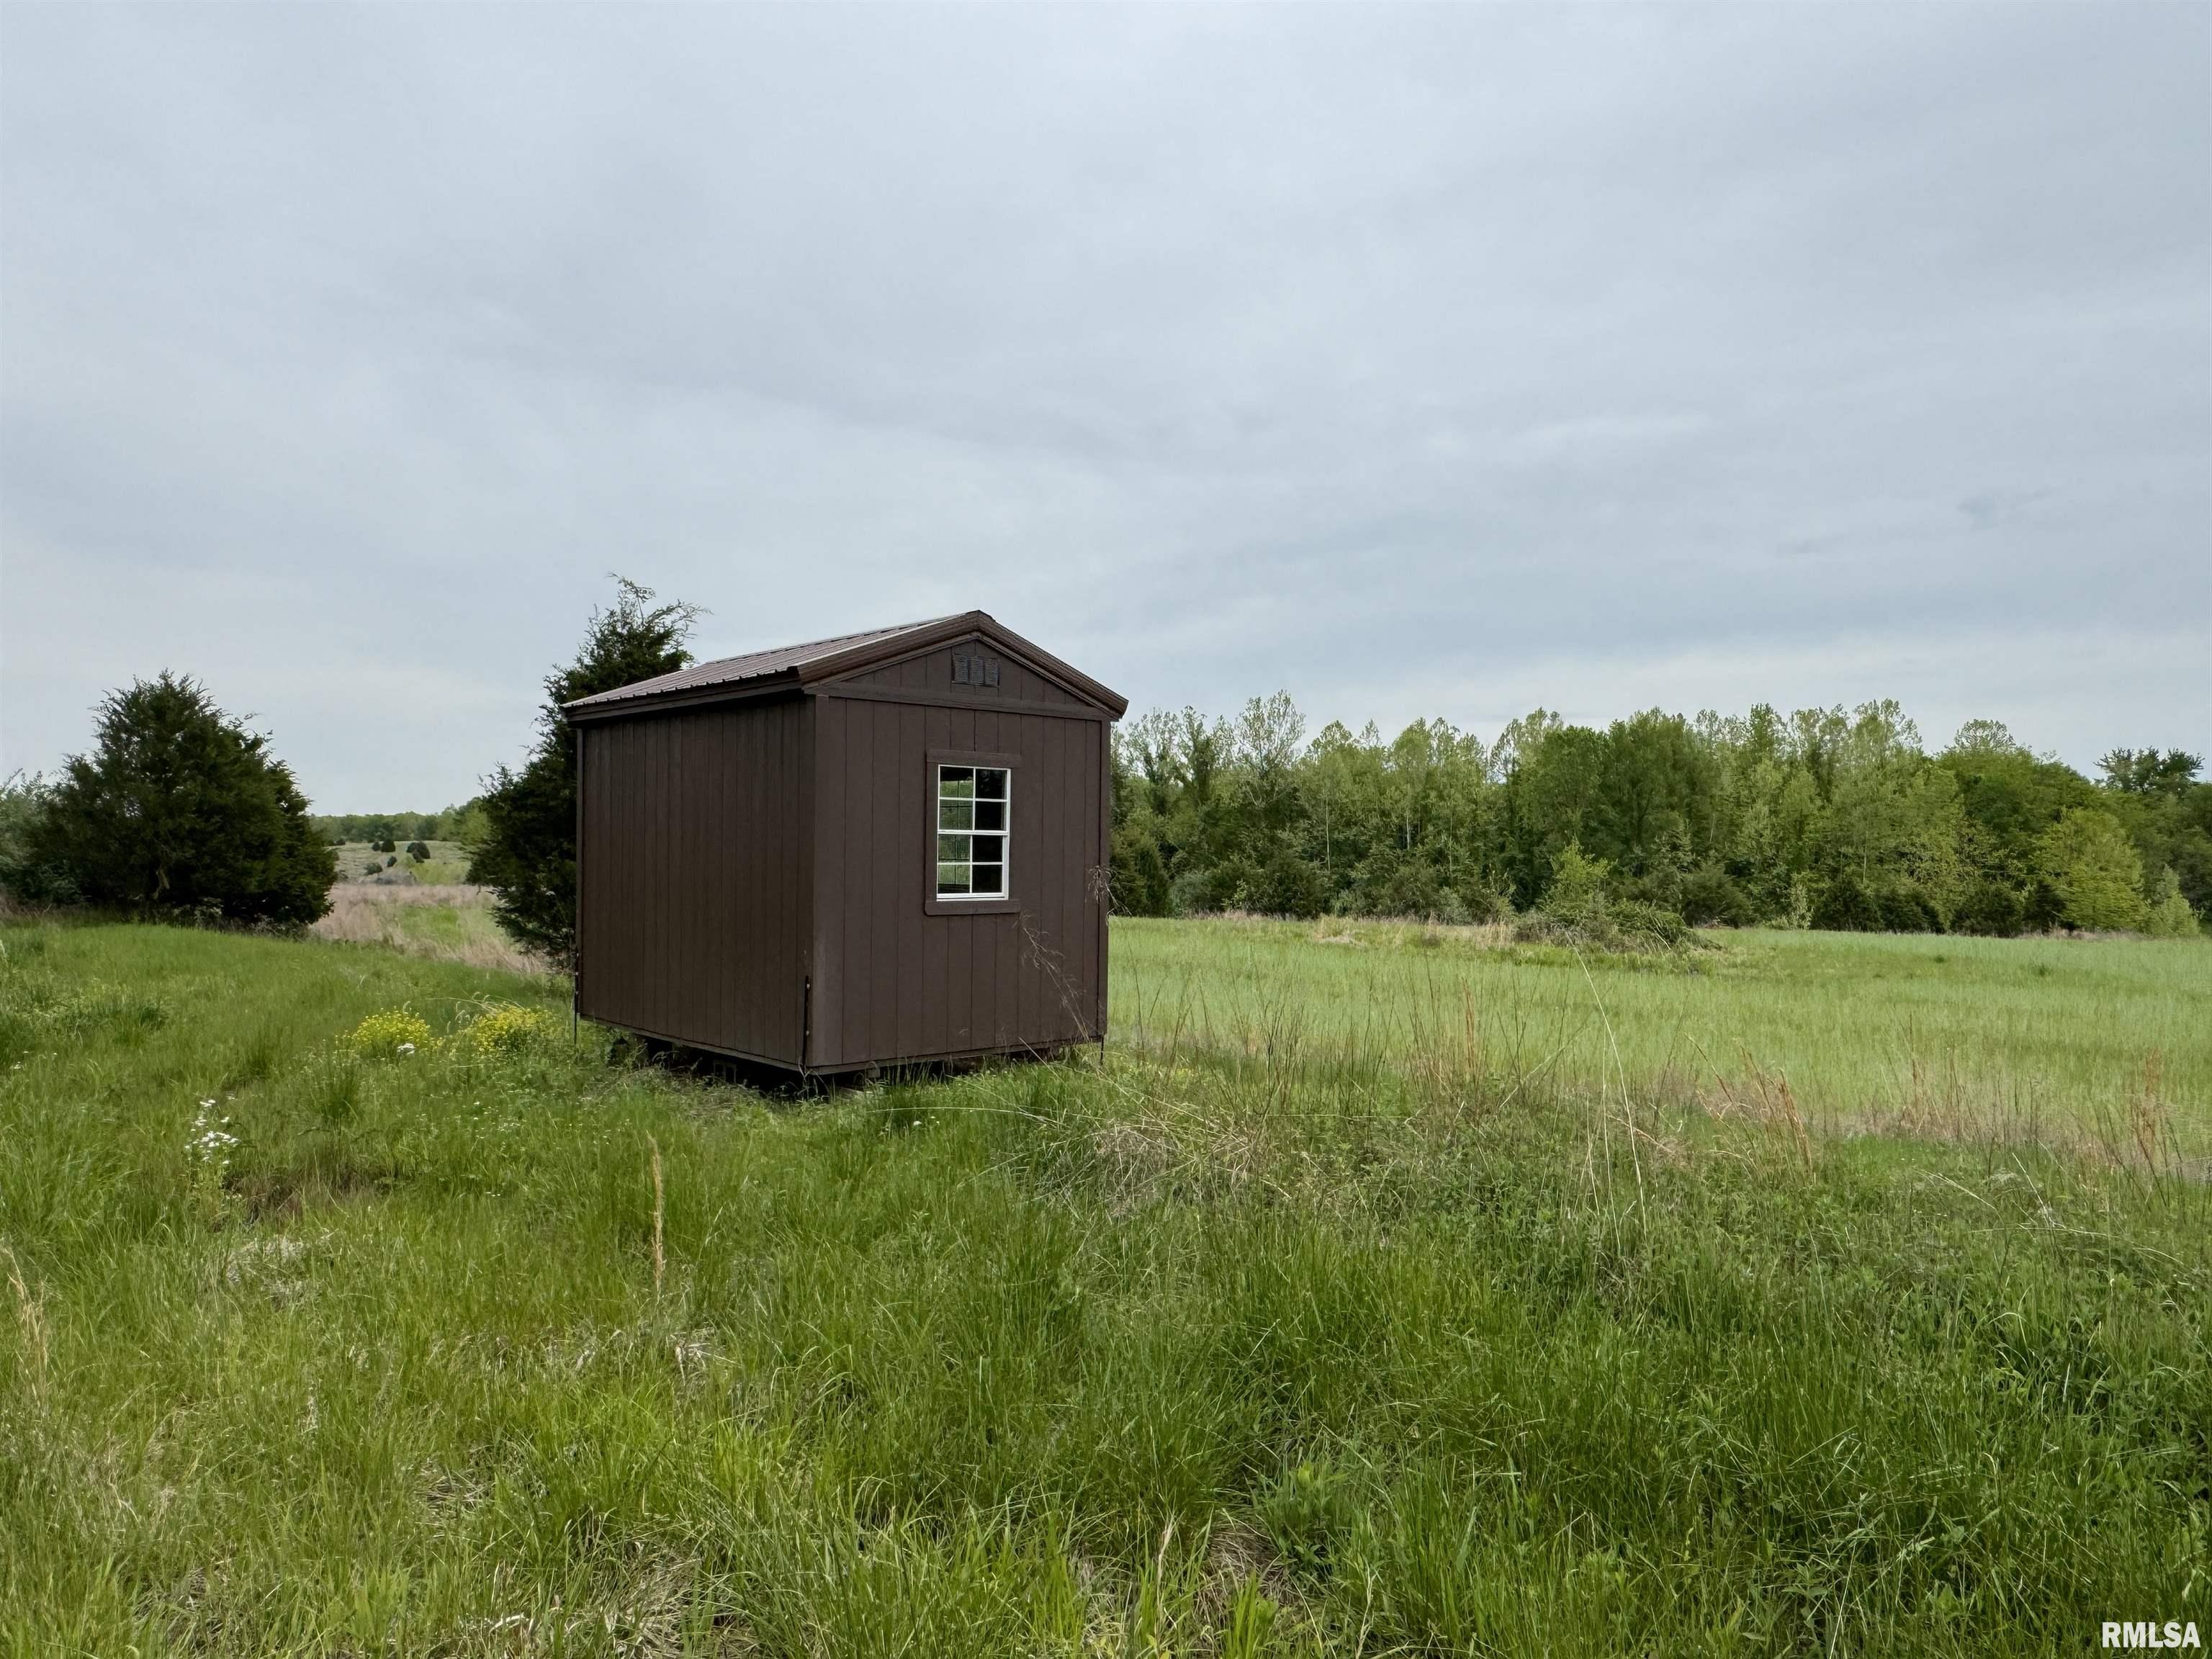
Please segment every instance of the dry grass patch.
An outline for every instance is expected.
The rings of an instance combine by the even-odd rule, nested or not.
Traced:
[[[310,931],[328,939],[386,945],[410,955],[516,973],[543,974],[547,965],[520,947],[501,930],[492,915],[490,889],[476,885],[390,886],[342,883],[330,889],[331,908]]]

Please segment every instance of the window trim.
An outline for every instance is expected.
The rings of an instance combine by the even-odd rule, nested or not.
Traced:
[[[935,748],[926,752],[924,777],[925,814],[922,826],[924,913],[933,915],[990,915],[1015,914],[1022,910],[1016,872],[1027,866],[1012,857],[1018,835],[1016,803],[1023,798],[1017,775],[1022,766],[1019,754]],[[939,769],[945,766],[986,767],[1007,770],[1009,812],[1006,843],[1006,894],[998,898],[940,897],[937,892]]]

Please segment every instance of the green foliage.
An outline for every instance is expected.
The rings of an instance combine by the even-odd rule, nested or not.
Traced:
[[[310,820],[318,836],[330,844],[391,842],[394,845],[407,840],[468,842],[472,825],[480,825],[482,815],[479,803],[475,800],[437,812],[416,812],[314,815]]]
[[[2130,751],[2121,749],[2106,758],[2106,786],[2100,803],[2124,823],[2142,857],[2145,871],[2173,870],[2182,898],[2201,915],[2212,915],[2212,785],[2197,781],[2200,757],[2179,751]]]
[[[2141,929],[2149,916],[2141,892],[2142,872],[2140,857],[2120,823],[2111,814],[2094,808],[2070,808],[2041,839],[2039,848],[2043,875],[2058,898],[2062,920],[2069,927],[2096,930]]]
[[[197,682],[166,673],[110,695],[100,707],[93,753],[73,757],[22,826],[21,864],[31,870],[59,872],[86,900],[143,913],[186,914],[240,921],[301,924],[324,915],[335,869],[330,849],[315,835],[290,771],[267,753],[266,740],[225,714]]]
[[[1342,1473],[1326,1462],[1304,1462],[1285,1471],[1280,1480],[1262,1496],[1258,1508],[1269,1539],[1285,1566],[1310,1578],[1324,1578],[1347,1536],[1356,1514],[1353,1493]]]
[[[51,803],[54,788],[42,775],[19,772],[0,781],[0,894],[18,903],[36,906],[75,904],[84,896],[66,866],[55,860],[50,849],[36,845],[33,839]]]
[[[1954,927],[1959,933],[2000,938],[2016,937],[2026,927],[2026,911],[2020,894],[2007,884],[1993,878],[1984,878],[1968,894],[1954,918]]]
[[[2162,752],[2153,748],[2138,751],[2123,748],[2114,750],[2104,757],[2100,764],[2110,787],[2126,794],[2182,794],[2192,785],[2203,763],[2201,757],[2174,749]]]
[[[520,769],[499,768],[477,801],[483,824],[473,848],[468,878],[493,889],[500,922],[519,943],[547,959],[565,964],[573,958],[574,935],[576,737],[562,714],[565,703],[676,671],[692,660],[685,644],[702,611],[682,602],[654,605],[653,591],[617,576],[617,595],[612,605],[593,613],[576,660],[547,677],[537,744]]]
[[[2178,876],[2170,866],[2162,870],[2151,886],[2144,931],[2154,938],[2193,938],[2200,932],[2197,919],[2181,891]]]
[[[1812,913],[1811,925],[1817,929],[1844,932],[1874,932],[1885,930],[1881,906],[1854,874],[1846,871],[1830,880]]]
[[[1585,855],[1577,840],[1571,840],[1553,858],[1553,877],[1543,908],[1559,918],[1572,922],[1602,908],[1613,869],[1609,860]]]
[[[410,843],[406,849],[407,855],[412,861],[427,862],[432,856],[431,850],[425,842],[418,840]]]
[[[1692,926],[1717,924],[1732,927],[1747,927],[1758,920],[1748,896],[1727,870],[1717,866],[1707,865],[1685,877],[1680,892],[1680,911],[1685,921]]]
[[[2196,782],[2193,755],[2119,751],[2107,787],[2029,751],[1997,722],[1970,721],[1940,754],[1925,753],[1916,727],[1893,701],[1786,714],[1763,704],[1741,718],[1644,712],[1596,730],[1540,709],[1510,723],[1492,747],[1440,720],[1413,721],[1394,738],[1333,722],[1304,742],[1305,721],[1280,693],[1226,720],[1156,712],[1127,723],[1114,739],[1113,897],[1121,915],[1164,915],[1225,910],[1474,920],[1535,910],[1553,923],[1576,905],[1553,894],[1564,849],[1606,865],[1605,895],[1705,924],[1803,926],[1870,932],[2018,931],[2068,925],[2067,901],[2052,881],[2044,840],[2069,811],[2097,807],[2119,822],[2148,870],[2172,867],[2186,904],[2212,906],[2212,786]]]
[[[1111,898],[1115,914],[1139,916],[1169,915],[1170,884],[1166,860],[1156,835],[1146,833],[1147,826],[1124,823],[1114,827],[1111,857]]]

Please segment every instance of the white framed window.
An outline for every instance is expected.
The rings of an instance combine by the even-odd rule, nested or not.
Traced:
[[[936,896],[940,901],[1001,900],[1007,898],[1011,820],[1011,771],[1007,768],[941,763],[935,767]]]

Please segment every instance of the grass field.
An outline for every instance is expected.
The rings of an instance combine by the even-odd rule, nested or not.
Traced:
[[[1591,963],[1480,935],[1248,923],[1133,923],[1115,928],[1116,1040],[1104,1055],[790,1103],[609,1063],[600,1036],[570,1042],[561,983],[373,945],[116,927],[0,928],[0,1231],[13,1335],[0,1350],[0,1628],[12,1653],[1445,1654],[2081,1653],[2106,1620],[2212,1619],[2212,1218],[2203,1176],[2208,946],[1745,936],[1688,960]],[[428,1026],[410,1054],[344,1042],[363,1018],[406,1006]]]
[[[542,969],[500,929],[490,911],[489,890],[460,883],[415,886],[388,886],[342,882],[330,889],[331,909],[310,930],[318,938],[335,941],[382,945],[410,955],[524,974]]]
[[[337,875],[341,884],[358,884],[371,869],[384,869],[388,858],[397,860],[392,867],[406,870],[425,885],[450,885],[465,882],[469,860],[468,850],[459,842],[433,840],[424,844],[432,856],[420,864],[409,859],[403,850],[395,854],[382,853],[365,842],[342,842],[332,846]],[[410,842],[398,843],[402,849]]]
[[[1586,1096],[1628,1080],[1637,1099],[1720,1109],[1787,1083],[1807,1118],[1834,1133],[1870,1129],[1928,1136],[2126,1144],[2147,1099],[2171,1117],[2195,1157],[2212,1141],[2212,949],[2202,941],[2049,938],[2008,940],[1944,936],[1756,932],[1711,933],[1701,950],[1612,956],[1513,945],[1508,929],[1231,920],[1205,925],[1124,920],[1115,929],[1113,1001],[1118,1037],[1158,1051],[1184,1042],[1252,1052],[1284,1033],[1332,1060],[1349,1053],[1396,1065],[1413,1059],[1483,1074],[1492,1090],[1532,1073],[1564,1094]]]

